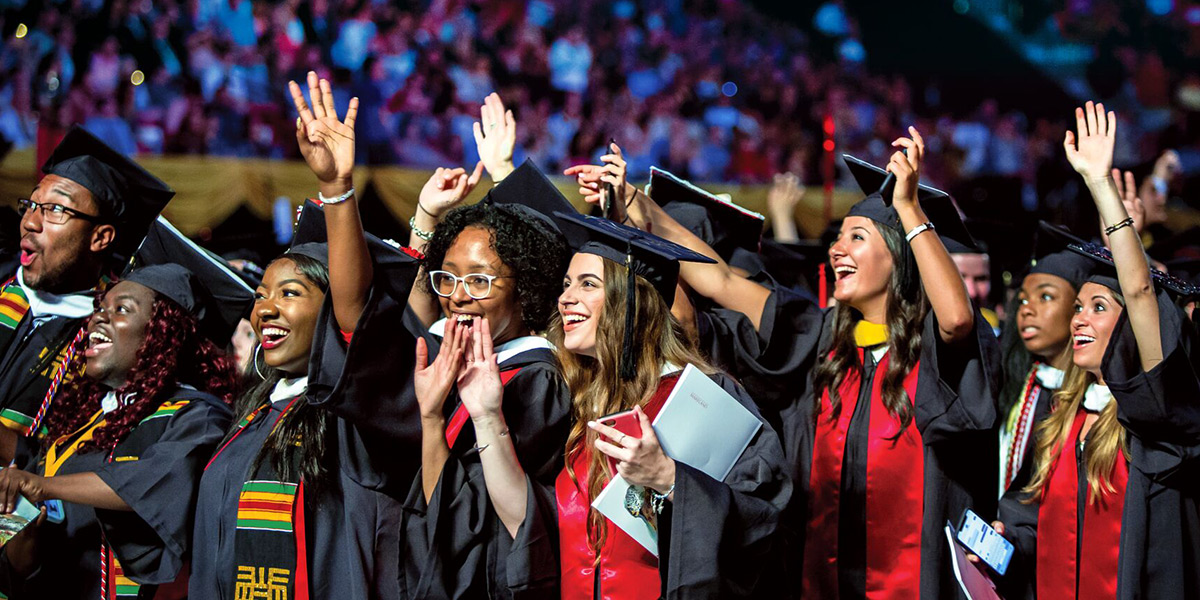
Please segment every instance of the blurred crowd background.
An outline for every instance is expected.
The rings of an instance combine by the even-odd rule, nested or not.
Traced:
[[[361,98],[358,157],[368,165],[471,166],[477,161],[471,130],[484,95],[498,90],[520,123],[517,159],[532,158],[548,172],[595,159],[610,137],[622,146],[637,177],[654,164],[699,182],[767,183],[780,173],[794,173],[808,189],[849,183],[837,155],[844,151],[881,164],[906,125],[917,125],[933,150],[923,179],[953,192],[970,218],[1000,228],[1042,217],[1094,231],[1094,211],[1075,211],[1082,190],[1063,158],[1062,138],[1073,108],[1087,98],[1102,99],[1121,116],[1116,163],[1147,183],[1147,223],[1154,228],[1169,222],[1168,208],[1194,218],[1200,195],[1190,192],[1200,161],[1200,6],[1182,0],[934,1],[914,15],[912,7],[846,0],[794,3],[662,0],[439,0],[404,2],[380,0],[0,0],[0,134],[12,148],[49,148],[70,123],[79,122],[125,153],[295,159],[294,113],[284,84],[312,69],[334,81],[343,108],[351,95]]]

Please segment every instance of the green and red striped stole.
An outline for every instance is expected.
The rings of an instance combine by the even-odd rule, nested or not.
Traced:
[[[293,533],[293,523],[292,516],[298,487],[296,483],[258,480],[244,482],[239,498],[236,527],[240,530],[254,530]]]
[[[11,330],[15,330],[29,310],[29,301],[21,285],[15,285],[15,277],[5,282],[0,292],[0,325]]]

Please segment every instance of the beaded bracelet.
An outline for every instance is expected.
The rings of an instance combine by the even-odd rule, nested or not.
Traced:
[[[413,233],[420,239],[426,241],[430,241],[435,233],[429,232],[419,229],[416,224],[415,215],[409,219],[409,226]]]

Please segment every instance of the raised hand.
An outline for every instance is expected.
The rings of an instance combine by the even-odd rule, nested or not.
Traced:
[[[675,484],[675,461],[666,455],[662,449],[649,419],[639,406],[634,408],[638,417],[642,434],[640,438],[635,438],[595,421],[588,422],[588,426],[603,437],[597,437],[594,443],[595,449],[617,461],[617,473],[632,485],[647,487],[666,494]]]
[[[502,418],[500,414],[503,391],[497,360],[493,350],[493,342],[489,323],[486,317],[475,318],[470,327],[470,345],[464,360],[465,364],[459,374],[457,383],[460,398],[473,420],[477,422]]]
[[[1069,130],[1065,133],[1064,146],[1068,160],[1073,168],[1089,182],[1109,177],[1112,164],[1117,122],[1114,111],[1105,112],[1103,104],[1088,101],[1084,108],[1076,108],[1077,134]]]
[[[516,123],[512,111],[506,109],[497,93],[487,95],[480,110],[482,120],[473,124],[473,131],[481,161],[494,182],[498,183],[514,170],[513,156],[516,140]]]
[[[339,121],[335,108],[331,85],[327,80],[319,79],[315,72],[309,71],[307,81],[312,105],[310,109],[302,94],[300,86],[295,81],[289,81],[289,90],[298,113],[296,136],[302,155],[322,185],[322,193],[328,197],[327,189],[338,195],[349,189],[355,158],[355,135],[354,128],[359,102],[357,97],[351,99],[344,121]]]
[[[898,150],[893,153],[885,170],[896,175],[896,183],[893,195],[893,204],[899,210],[913,207],[916,203],[921,164],[924,157],[925,147],[923,139],[919,132],[911,126],[907,129],[911,137],[907,138],[902,137],[892,142],[892,146],[904,149],[908,153]]]
[[[806,191],[798,176],[793,173],[789,172],[785,174],[776,174],[772,185],[767,196],[767,203],[775,240],[782,242],[798,242],[800,238],[795,221],[795,208],[804,195]]]
[[[418,203],[418,210],[423,211],[435,220],[440,220],[445,213],[461,204],[464,199],[470,194],[479,182],[482,176],[484,166],[482,161],[475,166],[474,171],[468,175],[464,168],[438,168],[423,187],[420,193]]]
[[[456,381],[462,366],[466,338],[469,333],[466,327],[459,326],[454,320],[447,320],[443,343],[438,355],[431,365],[429,362],[427,342],[422,338],[418,338],[416,349],[416,364],[414,376],[414,385],[422,420],[439,420],[443,418],[442,410],[443,405]]]
[[[563,171],[564,175],[576,177],[580,193],[589,204],[600,205],[603,193],[602,183],[612,183],[618,201],[628,208],[636,191],[627,181],[626,162],[619,147],[614,143],[609,146],[609,153],[601,156],[602,165],[578,165],[570,167]]]

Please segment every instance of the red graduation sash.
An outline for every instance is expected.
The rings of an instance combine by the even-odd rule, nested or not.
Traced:
[[[1116,597],[1121,521],[1128,475],[1128,467],[1123,451],[1119,454],[1109,479],[1116,492],[1103,494],[1093,501],[1087,501],[1089,491],[1078,489],[1081,484],[1075,452],[1087,412],[1081,408],[1077,412],[1068,440],[1060,448],[1039,508],[1037,544],[1037,594],[1039,598],[1077,598],[1090,600]],[[1080,497],[1089,503],[1084,507],[1084,521],[1081,528],[1078,522]]]
[[[847,544],[866,543],[866,597],[875,600],[895,598],[907,600],[920,597],[921,541],[924,499],[924,446],[917,425],[913,422],[894,440],[900,425],[881,402],[881,388],[891,353],[884,355],[875,369],[872,384],[867,454],[865,508],[867,540],[845,540]],[[811,495],[802,580],[803,597],[836,599],[839,595],[838,534],[843,459],[850,423],[860,394],[861,372],[850,372],[838,388],[841,406],[836,422],[829,419],[832,409],[828,390],[823,394],[821,414],[817,417],[810,479]],[[904,390],[915,404],[919,363],[904,378]],[[860,364],[864,357],[864,348],[858,348]]]
[[[574,482],[565,468],[560,471],[555,484],[560,546],[561,598],[593,598],[595,586],[595,554],[589,542],[588,529],[588,518],[591,508],[586,484],[590,473],[591,447],[586,444],[569,459],[580,485]],[[628,600],[657,599],[662,585],[658,567],[658,558],[610,521],[606,521],[607,537],[601,551],[600,576],[602,597],[607,600]],[[658,388],[643,409],[650,421],[658,414],[677,381],[680,373],[675,373],[661,379]]]

